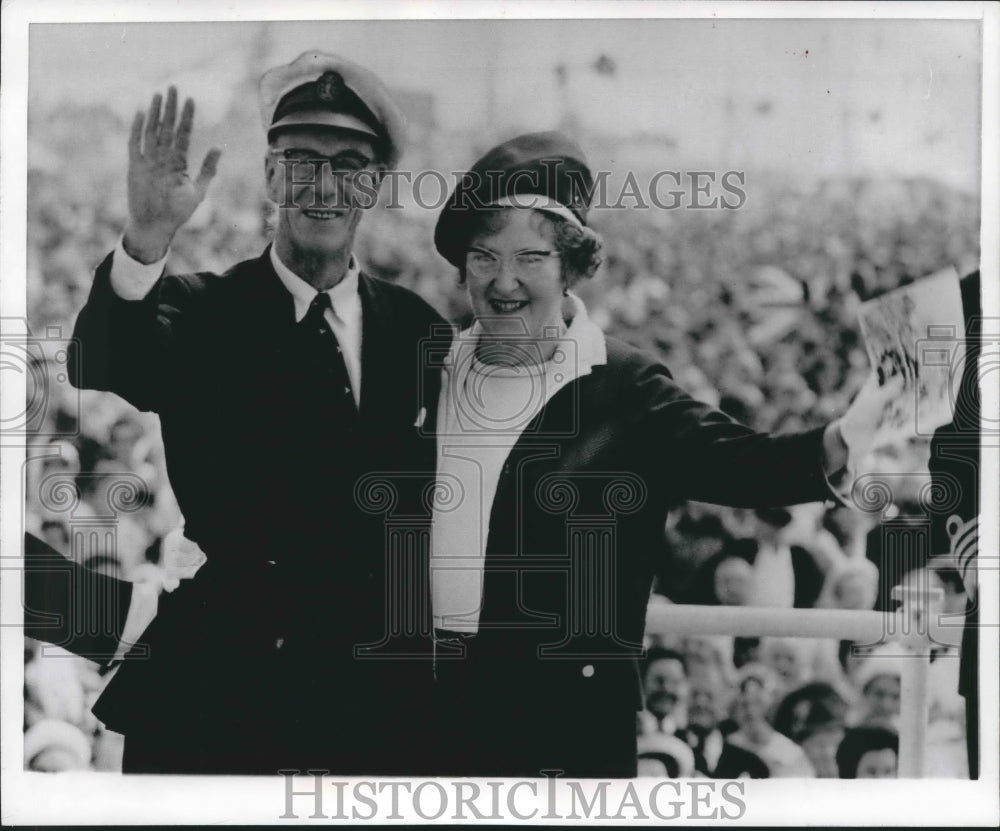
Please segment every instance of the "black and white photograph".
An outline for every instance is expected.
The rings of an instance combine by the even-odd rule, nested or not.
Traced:
[[[362,3],[224,4],[55,2],[4,6],[0,482],[3,817],[5,824],[420,822],[996,825],[998,801],[998,375],[1000,340],[998,5],[987,3]]]

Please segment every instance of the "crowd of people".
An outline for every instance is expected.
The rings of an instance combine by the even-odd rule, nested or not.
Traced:
[[[898,774],[901,651],[898,644],[865,645],[848,641],[774,637],[756,638],[721,636],[678,637],[650,629],[643,672],[646,709],[638,715],[640,775],[734,777],[892,778]],[[936,646],[930,670],[930,711],[925,763],[928,776],[963,778],[968,775],[964,751],[964,704],[957,692],[958,664],[955,647]],[[653,604],[670,602],[660,597]]]
[[[789,430],[815,426],[843,409],[869,370],[855,319],[859,302],[952,264],[976,262],[978,251],[978,202],[930,181],[840,181],[805,187],[766,178],[751,191],[752,204],[742,211],[595,210],[592,223],[605,238],[604,263],[594,284],[579,288],[594,318],[608,332],[661,355],[685,389],[758,429]],[[66,381],[59,347],[89,291],[93,268],[114,245],[124,222],[125,203],[103,203],[85,188],[62,188],[62,175],[42,165],[29,170],[28,265],[29,323],[42,342],[30,357],[45,395],[25,469],[26,528],[66,556],[95,569],[138,582],[182,559],[181,516],[167,480],[157,416],[136,411],[114,395],[73,389]],[[797,639],[715,637],[681,638],[650,630],[644,678],[647,708],[640,714],[640,774],[667,776],[808,776],[854,778],[895,775],[898,750],[899,662],[860,644]],[[691,503],[677,506],[665,533],[656,593],[650,602],[875,609],[890,608],[885,565],[879,557],[884,520],[918,512],[918,477],[880,515],[814,504],[778,511],[751,511]],[[25,762],[33,770],[119,769],[121,738],[103,728],[89,710],[108,677],[91,662],[30,641],[25,646]],[[433,251],[431,213],[382,209],[366,221],[358,255],[367,271],[413,288],[448,318],[465,324],[470,315],[453,269]],[[209,211],[176,239],[170,268],[190,272],[258,253],[269,224],[266,203],[221,176]],[[940,645],[932,665],[933,693],[928,758],[931,775],[964,776],[963,713],[956,689],[957,650]],[[964,608],[960,581],[939,555],[911,565],[915,574],[943,590],[946,611]],[[882,469],[911,469],[927,445],[915,441],[911,457],[885,456]],[[759,302],[761,285],[782,286],[787,308],[778,311]]]

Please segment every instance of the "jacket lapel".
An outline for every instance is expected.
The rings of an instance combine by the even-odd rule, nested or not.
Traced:
[[[416,366],[416,356],[401,355],[396,345],[399,328],[396,311],[377,282],[363,272],[359,276],[359,292],[362,308],[362,336],[361,359],[362,372],[361,397],[359,412],[363,423],[384,414],[384,406],[393,398],[390,394],[398,382],[398,373],[406,366],[406,362],[412,360],[411,366]]]
[[[254,333],[250,337],[259,341],[258,348],[276,354],[281,353],[288,342],[285,334],[295,327],[294,299],[281,282],[272,265],[269,245],[260,257],[250,268],[242,291],[233,306],[242,331]]]

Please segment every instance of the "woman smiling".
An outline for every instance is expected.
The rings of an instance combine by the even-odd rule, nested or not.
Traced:
[[[439,217],[434,239],[440,253],[458,269],[475,315],[474,325],[456,336],[446,359],[436,420],[438,475],[431,544],[431,578],[443,774],[537,776],[550,768],[578,778],[636,775],[635,712],[642,708],[637,661],[642,651],[646,606],[669,507],[685,499],[761,508],[831,498],[829,477],[846,467],[849,441],[854,453],[871,432],[884,392],[870,384],[841,421],[803,433],[781,436],[760,435],[683,392],[660,360],[603,334],[571,287],[593,275],[600,262],[600,237],[586,224],[593,177],[577,143],[556,132],[516,137],[490,151],[462,178]]]

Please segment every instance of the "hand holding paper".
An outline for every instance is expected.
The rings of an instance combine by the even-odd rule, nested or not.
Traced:
[[[927,435],[953,418],[954,403],[953,386],[961,377],[964,355],[964,321],[957,276],[952,268],[864,303],[858,315],[873,369],[863,386],[842,418],[835,424],[847,449],[851,469],[855,475],[867,456],[880,445],[899,443],[920,435]]]
[[[883,404],[882,416],[873,426],[874,437],[892,441],[919,435],[930,436],[934,430],[952,420],[956,387],[962,376],[965,333],[963,312],[957,272],[950,268],[888,293],[863,304],[858,315],[877,383],[884,385],[895,379],[902,379],[902,386],[896,385],[897,396],[882,396]]]
[[[873,372],[868,378],[840,421],[841,434],[848,447],[851,459],[857,462],[865,458],[884,434],[887,415],[901,398],[909,394],[907,381],[902,375],[888,379],[885,384],[880,385],[877,373]]]

